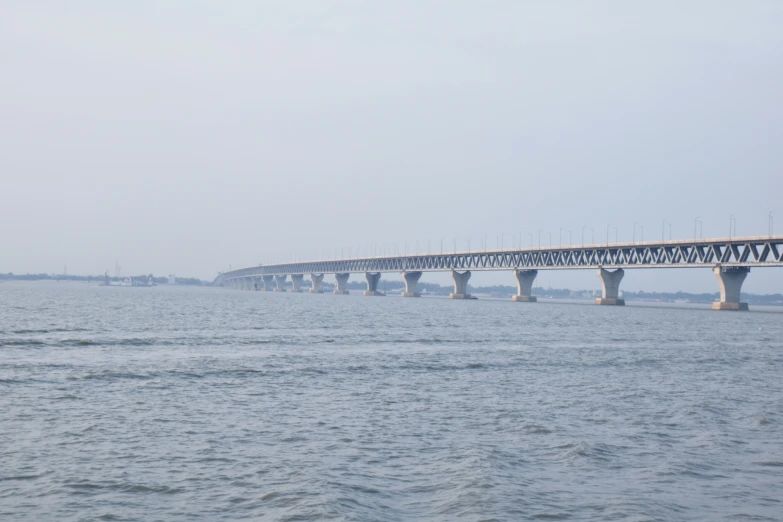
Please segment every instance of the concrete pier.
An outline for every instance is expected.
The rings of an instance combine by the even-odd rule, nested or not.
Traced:
[[[596,304],[603,305],[613,305],[620,306],[625,305],[624,299],[619,298],[619,289],[620,283],[624,275],[624,272],[621,268],[614,271],[609,271],[599,267],[598,272],[598,276],[601,281],[602,287],[602,297],[596,299]]]
[[[302,274],[291,274],[292,282],[292,291],[297,293],[302,292],[301,286],[302,286],[304,275]]]
[[[342,295],[347,295],[350,293],[347,289],[347,284],[350,274],[350,273],[335,273],[336,287],[333,294]]]
[[[400,294],[404,297],[419,297],[422,295],[416,291],[418,282],[422,275],[422,271],[403,271],[402,275],[405,285],[405,290]]]
[[[284,292],[286,291],[285,284],[287,279],[287,275],[275,275],[276,285],[276,286],[274,290],[276,292]]]
[[[368,272],[364,275],[366,275],[367,285],[367,289],[364,293],[365,296],[383,296],[386,294],[381,291],[378,291],[377,287],[379,282],[381,278],[381,272],[375,273]]]
[[[719,281],[720,289],[720,301],[712,303],[712,309],[717,310],[728,310],[739,311],[748,310],[748,304],[740,302],[741,287],[745,279],[750,271],[749,267],[725,267],[716,266],[713,271]]]
[[[264,290],[267,291],[272,291],[273,289],[273,284],[274,276],[272,275],[263,275],[262,277],[264,284]]]
[[[471,275],[471,271],[467,271],[460,273],[452,269],[451,273],[455,288],[454,293],[451,293],[449,297],[452,299],[473,299],[473,296],[467,293],[467,285]]]
[[[512,301],[519,302],[536,302],[537,298],[532,295],[532,289],[533,283],[537,275],[537,270],[518,270],[518,269],[513,272],[517,282],[518,294],[512,297]]]
[[[324,274],[311,274],[312,287],[309,293],[323,293],[322,286],[322,282],[324,278]]]

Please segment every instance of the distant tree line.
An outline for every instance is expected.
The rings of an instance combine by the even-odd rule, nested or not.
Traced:
[[[15,274],[10,272],[8,273],[0,273],[0,280],[37,281],[41,280],[58,281],[99,282],[105,281],[105,275],[91,275],[83,276],[79,275],[47,274],[42,273],[36,274]],[[175,277],[176,285],[211,286],[211,282],[204,281],[197,278],[187,278]],[[150,278],[150,274],[143,274],[124,277],[109,277],[110,281],[117,282],[131,277],[135,280],[146,281]],[[168,283],[168,277],[153,277],[153,283],[163,285]]]

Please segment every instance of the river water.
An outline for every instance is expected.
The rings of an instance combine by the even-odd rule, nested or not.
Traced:
[[[510,302],[506,300],[453,301],[448,299],[285,294],[182,287],[116,288],[70,283],[0,283],[0,520],[417,520],[783,520],[783,313],[735,313],[690,308]]]

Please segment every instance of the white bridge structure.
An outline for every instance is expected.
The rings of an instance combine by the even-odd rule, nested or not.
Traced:
[[[720,301],[712,304],[715,310],[747,310],[747,304],[740,302],[741,285],[752,267],[783,267],[783,236],[755,236],[749,237],[604,244],[596,245],[471,251],[332,259],[252,266],[223,273],[215,280],[217,284],[248,290],[287,291],[287,277],[291,277],[291,290],[300,293],[305,275],[311,275],[313,293],[322,293],[323,274],[334,274],[336,282],[334,294],[348,294],[347,283],[351,273],[364,273],[368,284],[364,295],[385,295],[377,287],[382,273],[401,273],[405,286],[402,296],[418,298],[417,283],[423,272],[451,271],[455,290],[449,297],[456,299],[471,299],[466,286],[472,271],[512,270],[519,290],[512,300],[523,302],[536,302],[531,293],[534,280],[539,270],[596,269],[602,285],[602,296],[595,303],[605,305],[624,305],[624,300],[619,297],[619,288],[625,269],[646,268],[712,268],[720,284]]]

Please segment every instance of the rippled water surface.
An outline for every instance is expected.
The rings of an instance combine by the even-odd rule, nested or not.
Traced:
[[[108,288],[76,284],[0,284],[0,520],[453,520],[783,520],[783,314],[633,306],[621,308],[568,304],[267,293],[195,288]]]

